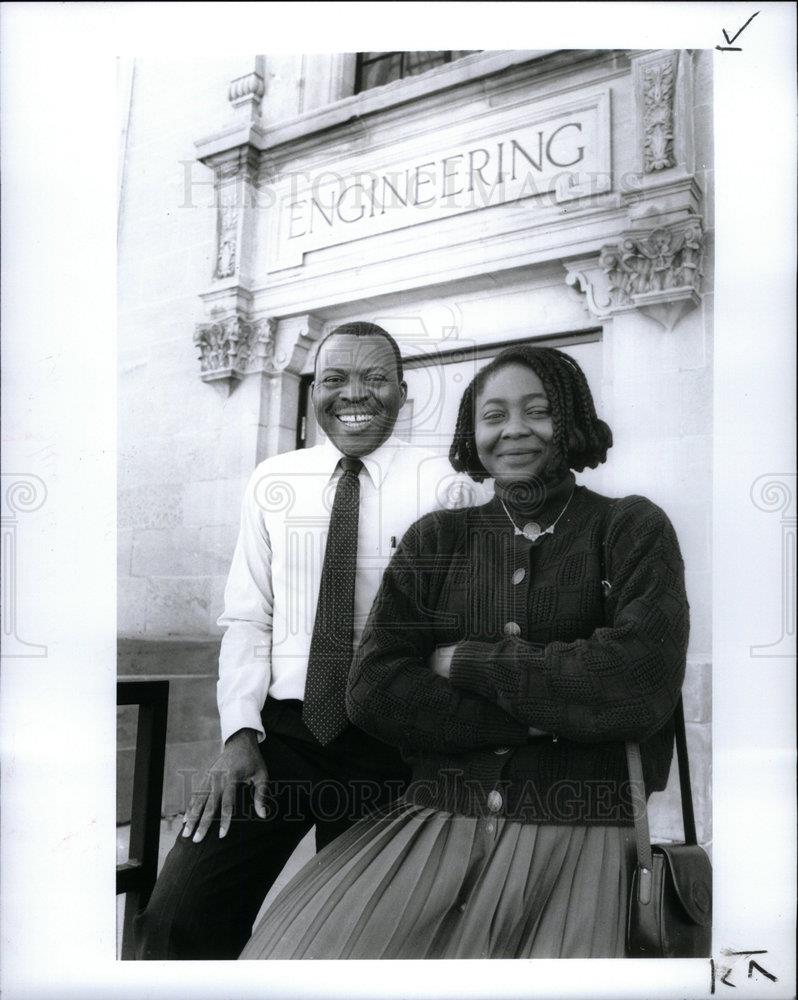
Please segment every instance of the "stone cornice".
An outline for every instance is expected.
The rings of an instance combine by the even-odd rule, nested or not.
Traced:
[[[507,74],[513,74],[521,85],[530,78],[567,71],[573,72],[575,64],[608,59],[623,54],[623,50],[532,50],[521,51],[478,53],[426,73],[354,95],[267,128],[255,122],[244,122],[229,126],[195,142],[198,160],[206,163],[228,150],[247,145],[262,153],[289,154],[288,146],[300,143],[304,145],[322,142],[371,116],[388,113],[395,108],[405,115],[408,103],[419,103],[419,114],[426,115],[436,102],[449,100],[444,92],[452,89],[482,91],[488,84],[484,79],[502,72],[502,90],[514,84]]]

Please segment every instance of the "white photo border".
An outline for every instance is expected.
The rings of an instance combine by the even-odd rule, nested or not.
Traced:
[[[115,591],[116,379],[117,57],[211,58],[219,52],[462,48],[711,48],[759,8],[746,3],[703,3],[103,4],[5,3],[2,8],[3,471],[37,475],[46,485],[46,502],[25,522],[16,577],[20,619],[47,655],[2,658],[1,983],[7,997],[165,997],[496,997],[710,997],[710,961],[573,961],[349,963],[126,963],[115,960],[114,838],[116,627]],[[791,3],[765,4],[740,39],[741,52],[715,52],[716,282],[715,294],[713,768],[715,901],[714,950],[718,962],[736,963],[734,1000],[795,995],[795,658],[751,656],[750,647],[773,640],[784,599],[780,516],[755,505],[750,491],[759,476],[794,474],[795,378],[795,9]],[[748,979],[746,956],[722,956],[723,951],[767,950],[761,961],[779,980]]]

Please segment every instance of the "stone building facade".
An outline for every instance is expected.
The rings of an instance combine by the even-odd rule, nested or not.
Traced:
[[[124,68],[119,200],[119,674],[171,679],[171,692],[164,813],[183,811],[186,783],[219,752],[215,683],[223,588],[235,540],[243,485],[257,461],[317,440],[306,392],[314,345],[331,327],[349,319],[375,320],[394,334],[403,349],[410,393],[398,427],[402,437],[446,450],[457,401],[469,377],[506,343],[523,340],[563,347],[581,362],[616,440],[607,464],[579,480],[609,495],[645,494],[669,512],[683,547],[692,620],[685,702],[700,840],[711,843],[711,601],[713,182],[711,51],[582,50],[541,52],[474,52],[418,75],[356,93],[354,54],[267,56],[188,63],[142,59]],[[654,834],[677,840],[681,834],[675,766],[668,791],[652,802]],[[125,819],[132,721],[122,714],[119,727],[120,821]]]

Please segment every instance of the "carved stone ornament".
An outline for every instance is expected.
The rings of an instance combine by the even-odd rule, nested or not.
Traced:
[[[685,288],[698,290],[702,258],[703,236],[700,221],[692,220],[678,225],[660,226],[644,234],[626,235],[618,248],[607,247],[602,250],[599,263],[609,277],[611,293],[616,304],[627,304],[641,295]]]
[[[673,150],[674,132],[674,110],[675,70],[673,57],[669,54],[667,58],[644,66],[642,79],[643,93],[643,160],[644,173],[649,173],[673,167],[676,163]]]
[[[649,228],[623,234],[619,242],[604,246],[599,255],[566,262],[566,284],[584,293],[588,310],[599,318],[636,309],[658,322],[667,330],[673,329],[680,319],[700,303],[700,286],[703,251],[703,232],[700,218],[692,217],[676,223],[653,225]]]
[[[234,156],[211,165],[215,175],[215,193],[217,209],[217,248],[214,275],[215,279],[225,279],[235,275],[241,264],[239,257],[242,234],[242,213],[246,217],[245,209],[251,204],[251,189],[257,171],[258,157],[252,149],[241,149]]]
[[[194,336],[194,342],[199,349],[202,381],[220,383],[229,391],[238,380],[253,372],[270,373],[278,370],[274,355],[274,337],[276,322],[273,318],[250,319],[239,314],[225,315],[219,313],[206,322],[197,325]]]
[[[223,278],[230,277],[235,273],[237,248],[238,212],[238,204],[220,205],[218,211],[218,233],[216,278]]]
[[[265,93],[264,79],[259,72],[251,72],[232,81],[229,86],[228,95],[228,100],[234,108],[250,104],[258,107]]]

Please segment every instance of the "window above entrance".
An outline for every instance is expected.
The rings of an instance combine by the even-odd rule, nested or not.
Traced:
[[[405,51],[383,52],[361,52],[357,54],[354,93],[357,94],[394,81],[421,74],[429,70],[455,61],[469,55],[475,54],[477,50],[460,50],[456,51]]]

